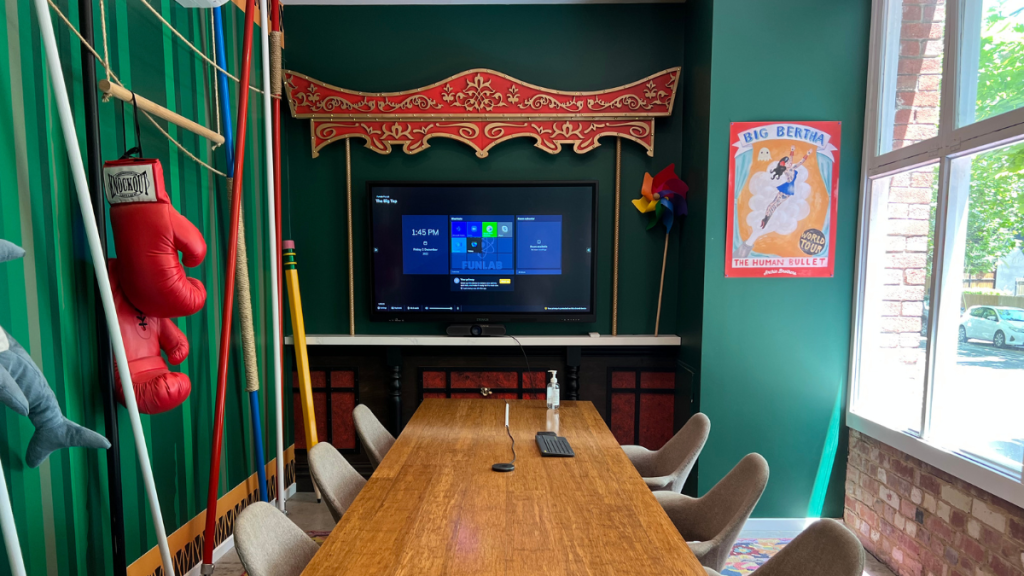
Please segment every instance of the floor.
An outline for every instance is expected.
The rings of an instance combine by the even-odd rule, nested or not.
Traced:
[[[310,492],[298,492],[288,500],[286,505],[290,519],[306,532],[320,531],[325,532],[330,531],[334,526],[333,518],[324,503],[317,503],[314,495]],[[214,576],[241,576],[245,571],[233,549],[216,563]],[[864,572],[865,576],[896,576],[891,570],[868,553]],[[792,537],[791,533],[774,537]],[[770,537],[758,534],[750,537]]]

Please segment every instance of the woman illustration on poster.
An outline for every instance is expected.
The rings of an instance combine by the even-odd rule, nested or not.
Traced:
[[[787,199],[794,195],[794,183],[798,170],[806,161],[814,149],[809,149],[800,161],[793,165],[788,164],[795,154],[795,146],[791,146],[790,151],[790,155],[783,158],[772,172],[772,181],[781,175],[783,178],[783,183],[777,187],[778,192],[775,198],[765,211],[765,215],[759,227],[764,229],[766,225],[779,206]]]
[[[764,171],[758,172],[751,177],[749,188],[751,195],[748,206],[751,210],[746,219],[746,223],[751,226],[750,236],[736,248],[736,257],[745,258],[752,254],[754,243],[765,234],[775,232],[784,235],[793,232],[797,228],[799,221],[808,216],[810,209],[807,199],[811,192],[811,188],[807,183],[807,171],[800,169],[814,150],[810,149],[797,163],[790,162],[795,155],[795,146],[791,146],[789,156],[785,156],[773,165],[769,165]]]

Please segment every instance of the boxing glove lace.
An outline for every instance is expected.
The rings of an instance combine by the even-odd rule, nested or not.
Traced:
[[[191,388],[190,380],[186,374],[169,371],[161,353],[163,349],[172,365],[179,365],[189,354],[189,345],[186,337],[170,319],[148,316],[137,308],[127,299],[122,287],[123,274],[117,259],[110,259],[108,263],[108,270],[121,332],[139,412],[146,414],[156,414],[168,411],[180,405],[189,395]],[[125,400],[118,369],[115,362],[115,390],[118,401],[124,406]]]

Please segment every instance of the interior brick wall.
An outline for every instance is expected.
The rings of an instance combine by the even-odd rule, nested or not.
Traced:
[[[901,576],[1024,576],[1024,510],[900,451],[854,430],[850,430],[844,518],[847,525],[856,533],[867,550]]]

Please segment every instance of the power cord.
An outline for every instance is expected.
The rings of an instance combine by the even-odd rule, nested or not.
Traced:
[[[511,433],[508,425],[506,425],[506,430],[509,437],[511,441],[511,447],[513,455],[513,459],[509,464],[515,465],[514,464],[517,458],[517,455],[515,449],[515,440]],[[508,404],[506,400],[506,405]]]
[[[528,358],[525,348],[522,344],[516,337],[511,335],[507,335],[508,337],[513,339],[519,346],[524,358],[526,364],[527,370],[527,374],[533,373],[531,367],[530,369],[530,364]]]
[[[512,443],[512,448],[513,458],[511,462],[505,463],[496,463],[492,465],[492,470],[499,472],[512,472],[515,468],[514,464],[517,458],[517,455],[515,449],[515,440],[511,433],[509,425],[509,413],[510,405],[506,399],[505,404],[505,423],[506,431]]]
[[[492,466],[492,470],[500,472],[509,472],[514,470],[514,465],[517,458],[517,454],[515,448],[515,440],[511,432],[508,422],[508,413],[510,406],[509,402],[505,400],[506,410],[506,423],[505,425],[507,434],[511,441],[511,447],[513,458],[511,462],[505,463],[497,463]],[[532,373],[528,357],[526,353],[525,348],[515,336],[507,335],[511,338],[518,344],[525,361],[527,370],[526,374],[528,375]]]

